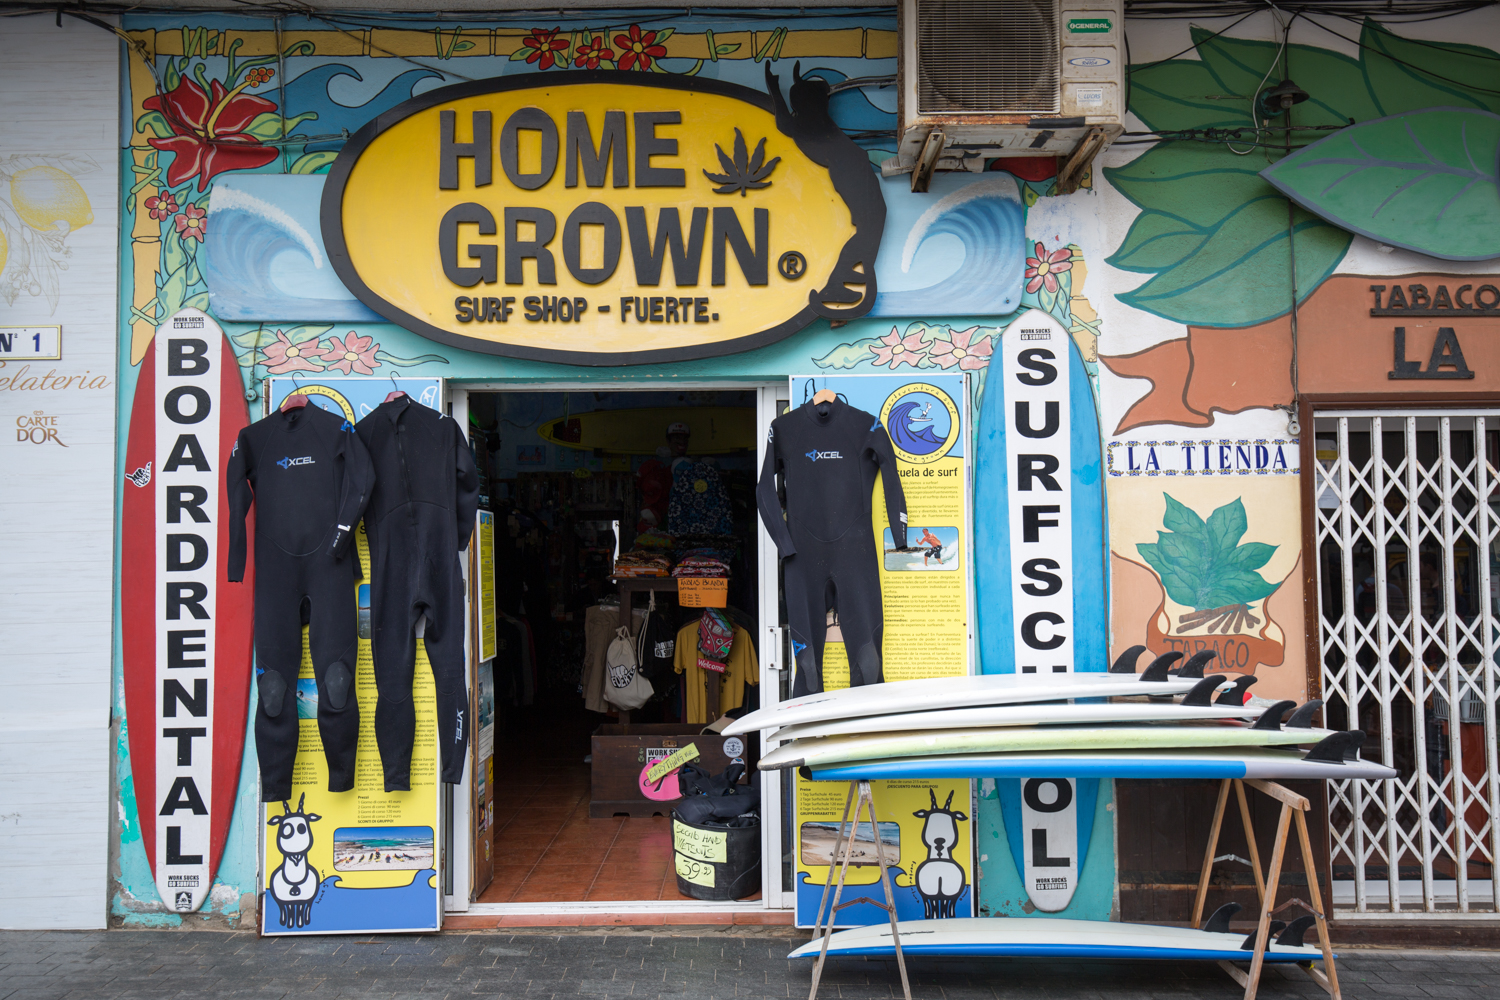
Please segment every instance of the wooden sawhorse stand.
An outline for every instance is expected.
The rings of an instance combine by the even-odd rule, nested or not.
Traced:
[[[1308,874],[1310,904],[1305,904],[1314,914],[1322,948],[1324,969],[1320,971],[1309,964],[1303,970],[1335,1000],[1341,1000],[1339,985],[1305,817],[1311,805],[1308,799],[1270,780],[1226,778],[1222,780],[1192,912],[1192,927],[1200,926],[1214,860],[1231,786],[1235,789],[1260,903],[1260,912],[1248,974],[1227,960],[1217,963],[1245,989],[1244,1000],[1255,1000],[1263,967],[1265,951],[1269,943],[1269,929],[1291,822],[1294,817],[1305,870]],[[1262,879],[1259,855],[1244,787],[1248,785],[1282,802],[1268,875]]]
[[[905,1000],[912,1000],[908,977],[901,948],[893,893],[874,805],[872,789],[868,780],[850,781],[833,857],[815,920],[814,937],[822,936],[822,946],[813,970],[809,1000],[816,999],[836,914],[845,907],[867,903],[886,910],[889,914],[896,958],[902,982]],[[884,904],[865,896],[842,904],[840,901],[853,851],[861,807],[867,807],[885,898]],[[828,901],[830,887],[834,888],[832,906],[828,910],[828,922],[823,925],[823,913]],[[834,866],[839,868],[835,885]],[[846,825],[850,828],[847,840],[845,836]],[[851,826],[851,807],[854,816]]]

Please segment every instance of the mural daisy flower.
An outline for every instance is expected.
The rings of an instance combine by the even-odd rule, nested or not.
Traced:
[[[229,170],[259,167],[277,158],[278,150],[262,144],[259,139],[245,131],[259,114],[275,110],[276,105],[268,100],[242,93],[249,80],[228,92],[219,80],[213,80],[207,93],[194,79],[184,76],[178,86],[166,93],[149,97],[141,104],[146,110],[159,112],[175,134],[167,137],[152,137],[147,140],[154,148],[176,154],[167,171],[167,186],[175,187],[196,177],[200,193],[216,174]]]
[[[1067,248],[1062,248],[1048,255],[1042,242],[1036,242],[1035,247],[1035,257],[1027,257],[1025,275],[1028,280],[1026,287],[1027,293],[1034,293],[1045,284],[1048,291],[1054,293],[1058,290],[1057,274],[1071,270],[1071,251]]]
[[[605,37],[602,35],[591,38],[585,38],[577,50],[574,62],[574,67],[597,69],[601,62],[612,63],[615,57],[614,51],[607,46]]]
[[[529,64],[537,64],[540,70],[551,69],[557,62],[557,52],[568,48],[569,42],[566,38],[557,38],[561,28],[547,29],[533,28],[531,34],[522,40],[522,45],[531,50],[524,60]]]
[[[295,371],[323,371],[322,365],[317,363],[321,353],[318,347],[318,337],[314,336],[306,340],[294,342],[289,339],[283,331],[279,330],[275,332],[278,341],[261,349],[270,374],[284,374]]]
[[[989,364],[992,354],[992,342],[989,336],[980,337],[975,343],[974,338],[980,327],[976,326],[963,331],[951,331],[951,341],[935,340],[929,345],[928,359],[935,362],[945,370],[956,365],[962,370],[968,371],[984,369]]]
[[[875,354],[875,359],[872,363],[876,366],[887,365],[893,369],[903,364],[918,367],[925,354],[922,349],[922,341],[920,332],[913,333],[903,338],[894,326],[891,332],[880,340],[879,345],[871,345],[870,350]]]
[[[205,239],[206,227],[206,211],[193,204],[188,204],[183,208],[183,213],[176,216],[174,222],[177,233],[185,240],[191,238],[196,239],[201,243]]]
[[[334,337],[330,339],[330,346],[321,356],[329,371],[338,370],[347,375],[358,374],[372,374],[381,363],[374,356],[379,347],[372,337],[362,337],[351,331],[343,338]]]
[[[654,59],[664,58],[667,54],[665,46],[656,44],[657,31],[642,32],[639,25],[631,24],[628,30],[629,34],[618,34],[613,41],[622,49],[618,62],[618,67],[621,71],[636,68],[642,70],[650,70]]]
[[[153,220],[163,220],[175,214],[179,209],[178,203],[170,192],[163,191],[159,194],[145,199],[144,204]]]

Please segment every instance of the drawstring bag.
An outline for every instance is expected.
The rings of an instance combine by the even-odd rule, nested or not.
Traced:
[[[653,591],[646,618],[635,638],[638,669],[652,682],[653,688],[659,688],[662,682],[672,680],[675,658],[676,631],[664,610],[657,609]]]
[[[621,710],[632,710],[644,704],[653,695],[653,687],[638,668],[633,638],[627,627],[621,626],[616,631],[616,637],[607,648],[605,665],[607,682],[604,689],[604,699]]]

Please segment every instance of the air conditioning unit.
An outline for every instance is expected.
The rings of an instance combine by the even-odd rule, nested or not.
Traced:
[[[1067,156],[1058,184],[1076,183],[1087,163],[1122,132],[1125,110],[1124,0],[902,0],[900,12],[900,91],[898,155],[882,165],[886,176],[912,172],[914,190],[924,190],[935,169],[981,170],[987,158],[1023,156]]]

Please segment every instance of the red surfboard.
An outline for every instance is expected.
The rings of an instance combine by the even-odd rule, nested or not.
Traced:
[[[195,912],[205,901],[224,850],[242,764],[250,690],[253,631],[253,559],[241,584],[226,583],[229,517],[224,469],[248,416],[238,359],[217,322],[197,309],[183,309],[161,325],[142,359],[132,407],[123,478],[121,598],[125,709],[137,814],[143,844],[163,902],[174,912]],[[253,548],[253,521],[247,527]]]

